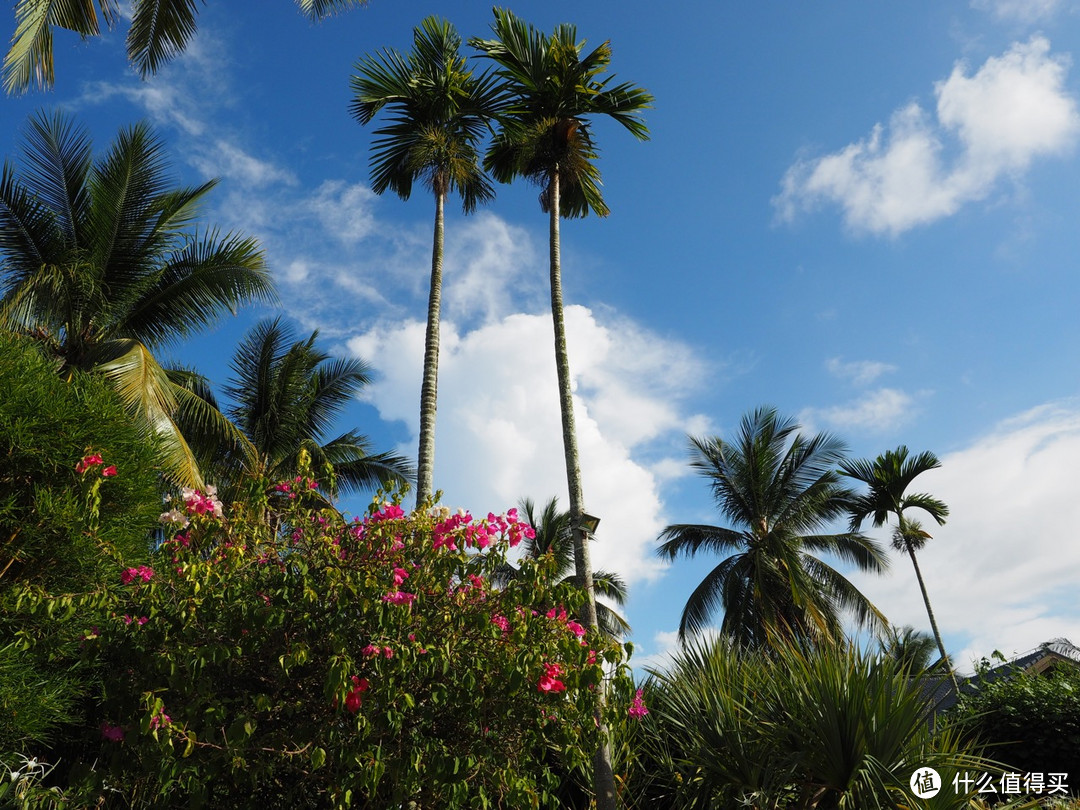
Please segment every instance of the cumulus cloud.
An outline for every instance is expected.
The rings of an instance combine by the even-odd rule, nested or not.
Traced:
[[[1062,6],[1061,0],[972,0],[971,6],[978,10],[989,12],[998,20],[1030,24],[1052,18]]]
[[[652,334],[623,318],[602,319],[586,307],[568,306],[566,314],[570,360],[576,383],[575,417],[587,510],[603,518],[593,546],[593,566],[617,571],[630,582],[657,577],[663,566],[653,555],[654,540],[665,524],[657,475],[640,457],[648,454],[652,441],[665,436],[681,438],[691,419],[677,408],[702,369],[685,347]],[[501,511],[526,496],[541,502],[555,493],[564,507],[568,502],[549,314],[508,314],[470,330],[448,321],[442,325],[435,477],[436,486],[444,489],[444,502],[483,511]],[[420,320],[411,320],[374,327],[348,341],[349,348],[380,371],[380,379],[367,392],[383,419],[405,421],[414,437],[418,434],[418,405],[424,325]],[[631,395],[640,374],[652,380],[647,392]],[[682,358],[674,369],[669,362],[672,356]]]
[[[873,382],[883,374],[895,371],[897,366],[877,361],[852,361],[846,362],[837,356],[826,361],[826,368],[832,375],[848,381],[857,386],[865,386]]]
[[[901,426],[913,417],[917,411],[916,398],[898,389],[882,388],[866,393],[854,401],[847,404],[825,408],[807,408],[800,413],[800,419],[807,431],[822,423],[831,429],[844,433],[851,431],[886,432]]]
[[[1004,55],[990,58],[971,76],[966,65],[958,62],[948,78],[935,84],[936,114],[932,116],[914,101],[894,112],[887,126],[875,125],[869,136],[821,158],[800,160],[784,175],[781,192],[773,201],[780,219],[790,221],[798,212],[828,202],[841,206],[846,224],[856,231],[894,235],[956,213],[962,205],[985,198],[1004,176],[1019,177],[1035,159],[1062,154],[1075,145],[1080,128],[1076,102],[1065,89],[1068,57],[1050,54],[1050,41],[1038,35],[1025,43],[1015,43]]]
[[[1080,545],[1076,541],[1076,526],[1080,524],[1080,507],[1074,470],[1080,447],[1080,405],[1072,403],[1042,406],[1008,420],[970,446],[942,456],[942,468],[922,474],[910,489],[939,497],[951,507],[946,526],[925,526],[934,536],[918,556],[937,621],[958,665],[969,670],[971,661],[999,650],[1008,655],[1027,651],[1052,638],[1064,636],[1080,641],[1080,607],[1075,598],[1076,581],[1080,580]],[[852,580],[897,624],[930,627],[912,567],[906,557],[896,557],[891,573],[885,578],[853,573]]]

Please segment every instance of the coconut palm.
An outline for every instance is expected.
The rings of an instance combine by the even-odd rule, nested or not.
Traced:
[[[172,187],[162,141],[143,123],[121,130],[108,152],[94,161],[89,136],[62,115],[39,114],[29,121],[22,171],[5,162],[0,180],[0,328],[35,335],[56,358],[62,374],[71,369],[99,371],[111,382],[130,411],[162,439],[167,474],[176,484],[199,485],[202,479],[190,447],[176,424],[179,417],[205,431],[230,432],[227,422],[156,359],[156,351],[209,325],[242,303],[272,298],[272,283],[257,243],[248,237],[194,227],[199,206],[216,182],[190,187]]]
[[[371,160],[372,189],[379,194],[391,189],[403,199],[409,199],[414,181],[421,179],[435,197],[435,216],[420,409],[417,488],[417,505],[421,505],[432,496],[444,234],[444,207],[447,194],[457,191],[466,214],[494,196],[493,188],[479,166],[480,141],[500,103],[501,91],[490,75],[475,76],[459,53],[461,39],[450,22],[431,16],[414,29],[414,48],[406,58],[392,49],[359,60],[350,85],[354,95],[350,110],[359,123],[368,124],[384,107],[390,111],[390,123],[376,131]]]
[[[246,482],[254,481],[262,488],[291,479],[301,471],[301,456],[319,478],[323,489],[331,498],[338,490],[350,492],[378,486],[388,481],[405,481],[412,475],[407,461],[396,454],[372,452],[370,440],[353,429],[332,438],[330,431],[340,410],[370,381],[368,365],[357,359],[333,358],[315,346],[318,331],[299,341],[279,318],[259,323],[250,330],[236,350],[231,366],[233,374],[225,390],[232,404],[225,412],[248,441],[215,448],[215,479],[230,497]],[[213,403],[206,391],[199,394]]]
[[[915,674],[950,667],[949,661],[944,659],[933,659],[937,649],[936,641],[932,636],[916,630],[909,625],[901,628],[889,627],[878,640],[880,654],[886,658],[904,665]]]
[[[871,518],[873,527],[887,525],[890,515],[895,516],[897,522],[892,531],[892,547],[897,551],[907,553],[913,565],[932,630],[942,661],[948,661],[947,655],[931,604],[916,554],[931,537],[916,520],[906,517],[905,510],[920,509],[941,525],[945,523],[949,510],[944,502],[927,494],[906,492],[913,479],[922,473],[942,466],[939,460],[932,452],[926,451],[910,457],[907,446],[902,445],[894,451],[887,451],[872,461],[864,460],[847,461],[840,466],[845,475],[868,485],[869,491],[853,499],[849,507],[851,530],[857,530],[867,518]]]
[[[523,520],[534,528],[535,536],[522,542],[520,548],[525,558],[538,559],[550,554],[555,560],[553,577],[563,583],[577,584],[573,572],[573,543],[568,512],[559,510],[557,497],[552,497],[538,512],[534,502],[527,498],[519,502]],[[592,576],[596,593],[619,606],[625,605],[628,593],[625,581],[616,573],[604,571],[594,571]],[[630,632],[630,626],[622,616],[608,605],[597,601],[596,608],[598,627],[602,633],[617,639]],[[495,578],[498,585],[504,585],[519,575],[519,570],[508,563]]]
[[[708,478],[717,507],[734,528],[697,524],[672,524],[661,533],[658,555],[671,561],[680,556],[694,557],[703,550],[724,556],[689,597],[680,619],[679,639],[706,629],[717,608],[723,608],[722,634],[747,647],[761,648],[785,641],[833,640],[839,638],[841,613],[849,610],[862,625],[881,626],[886,622],[878,609],[844,576],[816,555],[831,554],[866,571],[882,572],[887,566],[885,554],[873,540],[853,530],[841,533],[821,532],[842,515],[854,494],[842,485],[835,467],[843,459],[844,445],[830,434],[803,435],[797,422],[770,408],[760,408],[743,417],[738,434],[732,443],[719,438],[691,438],[692,467]]]
[[[54,76],[52,32],[54,28],[66,29],[86,37],[100,35],[102,21],[111,30],[121,16],[118,0],[97,0],[96,7],[92,0],[20,0],[15,6],[16,26],[11,46],[4,60],[4,87],[8,93],[25,91],[31,84],[47,88],[52,87]],[[131,23],[127,35],[127,51],[129,60],[144,78],[156,72],[160,66],[185,49],[196,30],[199,4],[191,0],[131,0]],[[366,4],[367,0],[296,0],[301,12],[310,20],[320,20],[334,13]]]

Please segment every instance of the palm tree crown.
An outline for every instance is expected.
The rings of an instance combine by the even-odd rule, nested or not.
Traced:
[[[583,55],[585,41],[579,41],[574,25],[558,25],[549,37],[505,10],[495,9],[494,40],[471,39],[469,43],[497,65],[496,73],[504,81],[513,99],[500,117],[501,124],[485,159],[485,167],[501,182],[510,182],[521,175],[542,186],[541,203],[544,212],[552,209],[551,181],[557,173],[561,184],[558,216],[583,217],[591,210],[602,217],[610,213],[600,191],[600,173],[594,161],[599,157],[592,135],[590,118],[599,115],[612,117],[640,140],[648,140],[648,130],[640,112],[652,105],[653,97],[646,90],[626,82],[610,87],[612,76],[602,78],[613,56],[609,41]]]
[[[11,46],[4,60],[4,85],[6,92],[22,92],[32,84],[47,88],[54,83],[53,47],[52,34],[54,28],[66,29],[86,37],[99,35],[101,28],[97,11],[110,30],[121,15],[118,0],[97,0],[97,10],[92,0],[73,2],[69,0],[19,0],[15,7],[16,26]],[[184,50],[197,29],[198,4],[192,0],[131,0],[131,24],[127,34],[127,56],[143,78],[156,72],[161,65]],[[301,12],[311,20],[319,20],[334,13],[366,4],[367,0],[296,0]]]
[[[159,365],[153,352],[209,325],[242,303],[273,298],[273,286],[260,249],[252,238],[193,228],[200,204],[215,182],[193,187],[172,187],[162,143],[144,123],[122,130],[106,154],[94,161],[88,135],[59,114],[31,118],[27,134],[23,172],[5,162],[0,182],[0,327],[36,335],[54,353],[63,369],[97,370],[109,378],[127,406],[164,439],[170,476],[179,483],[200,484],[198,467],[174,420],[182,410],[194,422],[215,422],[215,413]]]
[[[525,558],[538,559],[548,554],[555,559],[554,577],[561,582],[569,582],[581,587],[573,573],[574,562],[573,543],[569,512],[559,510],[557,497],[552,497],[538,512],[534,502],[527,498],[520,502],[522,519],[535,529],[534,537],[525,539],[521,544],[521,551]],[[619,606],[625,605],[628,593],[625,581],[616,572],[596,571],[592,573],[595,592]],[[596,609],[599,630],[614,638],[620,638],[630,631],[630,626],[623,617],[608,605],[597,602]],[[497,584],[503,585],[517,576],[519,570],[508,563],[496,577]]]
[[[872,461],[866,460],[848,461],[840,466],[844,474],[867,485],[869,490],[853,499],[848,507],[851,528],[855,530],[869,517],[875,527],[886,525],[891,514],[898,520],[892,532],[892,547],[898,551],[907,553],[913,565],[941,660],[948,661],[948,656],[934,614],[916,554],[931,537],[916,520],[907,517],[906,510],[921,509],[940,525],[944,524],[949,512],[947,505],[942,501],[926,493],[907,493],[907,489],[918,475],[941,466],[939,459],[929,450],[910,457],[907,446],[901,446],[894,450],[887,451]],[[950,673],[955,686],[955,674]]]
[[[709,479],[718,510],[735,528],[688,524],[669,525],[660,536],[659,556],[672,560],[681,555],[692,557],[704,550],[726,556],[709,572],[687,601],[680,624],[680,638],[704,630],[716,608],[723,608],[722,633],[747,646],[759,648],[787,639],[811,641],[838,637],[841,610],[850,610],[861,623],[883,625],[884,617],[850,581],[816,555],[828,552],[865,570],[881,572],[888,566],[880,546],[858,532],[816,533],[844,514],[853,493],[841,485],[835,466],[843,459],[844,445],[829,434],[802,435],[795,420],[779,416],[773,408],[760,408],[743,418],[737,438],[731,443],[719,438],[691,439],[693,458],[691,466]]]
[[[352,430],[332,438],[329,433],[340,410],[370,381],[368,366],[358,359],[333,358],[316,347],[317,332],[300,341],[278,319],[257,324],[238,346],[232,362],[233,375],[225,391],[233,404],[226,411],[247,441],[225,453],[217,452],[219,482],[232,491],[244,480],[255,480],[265,486],[289,479],[299,472],[301,455],[305,453],[324,490],[332,497],[338,489],[349,492],[379,485],[388,480],[403,481],[412,475],[406,460],[392,453],[373,453],[368,438]]]
[[[392,49],[360,60],[350,84],[355,96],[350,109],[360,124],[367,124],[384,108],[390,111],[390,123],[375,131],[371,167],[373,191],[380,194],[389,189],[408,200],[415,180],[420,179],[434,195],[436,204],[428,304],[418,446],[417,505],[422,506],[433,494],[433,477],[443,253],[444,249],[444,205],[447,194],[457,191],[466,214],[495,195],[491,183],[479,167],[480,141],[502,102],[503,91],[491,75],[474,76],[459,53],[461,38],[449,22],[428,16],[414,31],[414,49],[406,58]]]

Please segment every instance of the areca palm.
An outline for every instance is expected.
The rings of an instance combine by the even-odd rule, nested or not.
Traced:
[[[527,498],[520,502],[523,519],[535,530],[535,537],[522,541],[521,549],[525,557],[535,559],[550,555],[554,558],[555,567],[553,576],[561,582],[577,584],[573,569],[573,546],[569,512],[559,510],[557,497],[553,497],[538,511],[534,502]],[[619,606],[625,605],[628,592],[625,582],[618,574],[606,571],[594,571],[593,578],[595,592]],[[607,605],[597,601],[596,608],[597,620],[600,631],[614,638],[620,638],[630,631],[630,626],[620,614]],[[496,579],[499,584],[504,584],[518,576],[518,570],[508,563]]]
[[[840,467],[844,474],[867,485],[869,491],[853,499],[849,507],[851,529],[856,529],[869,517],[875,527],[886,525],[891,514],[897,520],[892,532],[892,547],[897,551],[907,553],[913,565],[931,626],[942,660],[948,660],[916,554],[931,537],[918,522],[904,515],[907,510],[920,509],[942,526],[950,512],[944,502],[925,493],[908,493],[907,489],[918,475],[941,466],[939,459],[932,452],[926,451],[910,457],[907,446],[902,445],[895,450],[886,451],[873,460],[857,460],[844,462]]]
[[[391,189],[403,199],[409,199],[414,181],[420,179],[435,197],[435,216],[420,409],[417,482],[417,505],[422,505],[433,494],[434,437],[435,433],[444,232],[444,207],[447,194],[457,191],[466,214],[494,196],[493,188],[479,166],[480,142],[501,102],[501,91],[490,75],[475,76],[459,53],[461,39],[450,22],[429,16],[414,31],[414,48],[406,58],[392,49],[360,60],[350,84],[354,94],[351,111],[360,124],[367,124],[385,107],[392,113],[389,123],[376,131],[371,160],[372,189],[379,194]]]
[[[574,421],[571,379],[566,340],[561,278],[560,217],[583,217],[591,210],[601,217],[609,212],[602,196],[590,118],[608,115],[641,140],[647,139],[648,131],[640,112],[654,101],[646,90],[627,83],[609,86],[612,76],[604,76],[613,55],[608,41],[586,54],[574,26],[562,24],[549,37],[507,11],[495,8],[494,39],[471,39],[469,43],[493,61],[512,98],[483,163],[501,183],[524,177],[541,186],[541,209],[549,214],[549,268],[555,353],[576,576],[586,593],[583,619],[586,627],[598,627],[590,555],[582,522],[584,503]],[[600,810],[615,807],[615,789],[605,728],[601,722],[602,741],[594,759],[594,785]]]
[[[397,454],[372,452],[370,440],[353,429],[332,438],[329,432],[338,413],[370,381],[368,365],[357,359],[333,358],[316,347],[317,331],[301,341],[278,319],[257,324],[238,346],[231,364],[233,375],[225,390],[233,404],[226,411],[247,441],[216,453],[218,480],[233,492],[246,480],[259,482],[262,486],[293,478],[301,469],[301,456],[306,454],[312,469],[320,476],[328,472],[331,479],[321,478],[321,483],[331,497],[338,489],[349,492],[380,485],[387,480],[404,481],[412,474],[406,461]]]
[[[16,26],[11,46],[4,60],[4,87],[8,93],[25,91],[32,83],[48,89],[54,82],[53,47],[53,28],[67,29],[84,37],[100,35],[102,21],[110,30],[121,16],[119,0],[97,0],[96,4],[91,0],[19,0],[15,7]],[[156,72],[159,67],[184,49],[196,31],[199,5],[195,0],[132,0],[130,25],[126,45],[129,60],[144,78]],[[320,20],[331,14],[366,4],[367,0],[296,0],[301,11],[309,20]]]
[[[860,623],[883,626],[884,616],[847,578],[816,555],[831,554],[866,571],[882,572],[888,566],[883,552],[873,540],[853,530],[841,533],[821,532],[844,513],[854,493],[844,487],[834,467],[843,460],[844,444],[828,434],[803,435],[797,422],[770,408],[760,408],[744,417],[733,443],[719,438],[691,438],[692,467],[708,478],[719,512],[731,522],[732,528],[698,524],[672,524],[661,533],[658,555],[671,560],[705,551],[725,555],[691,594],[680,619],[679,638],[704,630],[718,607],[724,611],[720,632],[747,647],[762,648],[786,640],[813,641],[838,637],[842,611],[851,611]]]
[[[163,439],[167,474],[178,484],[199,485],[202,479],[192,452],[176,421],[181,418],[205,431],[230,432],[229,424],[182,380],[182,373],[163,368],[154,352],[215,322],[219,316],[243,303],[272,297],[273,286],[258,244],[248,237],[195,228],[199,205],[216,183],[181,188],[172,185],[162,143],[144,123],[121,130],[108,152],[94,161],[89,136],[61,114],[32,117],[27,131],[22,172],[6,162],[0,177],[0,328],[34,334],[54,354],[61,369],[94,370],[106,376],[131,412]]]
[[[588,548],[580,523],[584,508],[573,411],[571,380],[566,341],[561,280],[560,217],[584,217],[590,210],[602,217],[610,212],[602,196],[590,118],[608,115],[641,141],[649,137],[641,112],[654,100],[648,91],[625,82],[610,88],[611,76],[603,77],[611,61],[611,46],[607,41],[586,54],[573,25],[559,25],[549,37],[507,11],[495,8],[494,40],[471,39],[470,44],[495,63],[497,75],[504,81],[512,98],[483,164],[501,183],[524,177],[541,186],[541,208],[549,214],[550,279],[556,362],[569,496],[570,523],[574,539],[576,574],[588,592],[585,620],[588,626],[597,626]]]

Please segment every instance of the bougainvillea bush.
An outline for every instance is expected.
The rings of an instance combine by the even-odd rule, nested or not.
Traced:
[[[407,515],[395,502],[377,504],[363,520],[347,521],[318,498],[315,482],[299,479],[273,490],[269,510],[222,509],[213,492],[188,491],[162,515],[167,537],[147,564],[116,569],[107,605],[95,596],[77,644],[107,672],[97,710],[77,747],[66,752],[68,786],[90,805],[172,807],[553,807],[559,776],[585,765],[596,746],[599,685],[608,678],[607,712],[617,721],[640,713],[622,646],[582,629],[573,619],[581,595],[572,587],[552,584],[544,561],[523,563],[525,576],[496,591],[489,577],[530,530],[513,511],[481,518],[443,508]]]

